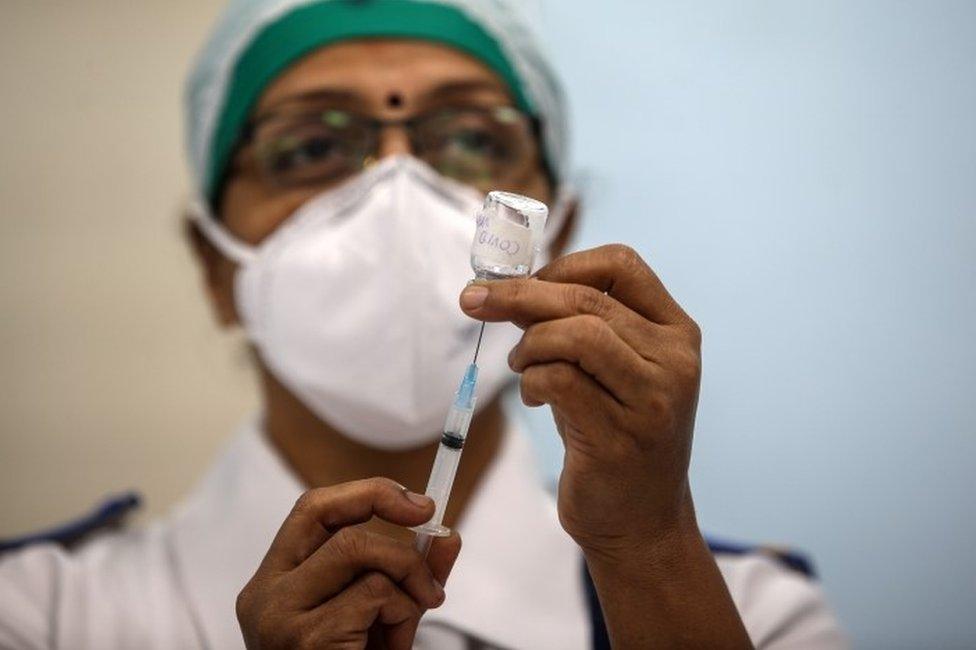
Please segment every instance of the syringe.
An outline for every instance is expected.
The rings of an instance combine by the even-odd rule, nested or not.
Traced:
[[[435,513],[430,521],[414,529],[417,534],[416,541],[416,548],[421,555],[426,555],[430,547],[433,537],[441,537],[450,535],[450,530],[442,524],[448,502],[477,399],[475,392],[478,370],[476,362],[486,324],[482,322],[479,336],[473,360],[468,366],[463,376],[448,413],[425,493],[435,504]]]
[[[481,212],[477,216],[476,230],[471,253],[471,263],[476,279],[485,280],[526,277],[531,270],[548,214],[547,205],[530,198],[506,192],[494,191],[488,194]],[[477,399],[475,394],[478,372],[477,361],[486,324],[482,322],[473,360],[466,369],[448,413],[425,494],[435,502],[435,513],[429,522],[413,529],[417,533],[416,548],[423,556],[428,552],[433,537],[448,536],[451,531],[442,524]]]

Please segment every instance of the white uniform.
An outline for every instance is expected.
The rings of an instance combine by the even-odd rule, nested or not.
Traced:
[[[0,648],[142,649],[241,648],[243,643],[235,615],[235,597],[257,567],[278,528],[304,488],[270,446],[256,421],[244,426],[189,498],[170,516],[141,529],[101,535],[70,554],[51,544],[38,545],[6,556],[0,562]],[[415,647],[446,649],[475,647],[584,649],[590,647],[590,621],[585,599],[580,551],[559,526],[553,499],[537,479],[528,441],[516,432],[510,432],[459,527],[465,544],[447,587],[447,603],[424,616]],[[719,556],[718,563],[755,646],[762,648],[842,648],[848,646],[817,585],[760,555]]]

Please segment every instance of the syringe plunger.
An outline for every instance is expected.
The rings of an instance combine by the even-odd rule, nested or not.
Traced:
[[[448,412],[441,441],[437,451],[425,494],[435,502],[435,512],[431,520],[415,529],[417,533],[416,548],[422,554],[426,554],[433,537],[449,535],[449,530],[442,523],[464,444],[476,403],[475,391],[478,371],[476,364],[470,363],[455,394],[455,398]]]

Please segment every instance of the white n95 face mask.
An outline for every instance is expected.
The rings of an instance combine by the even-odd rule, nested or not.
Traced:
[[[437,439],[458,382],[474,350],[480,324],[461,313],[457,296],[472,277],[470,249],[483,194],[442,176],[415,158],[401,156],[386,159],[337,188],[310,199],[255,248],[238,241],[201,209],[196,220],[210,241],[239,266],[235,280],[235,301],[246,333],[275,377],[320,418],[354,441],[373,447],[394,450],[416,447]],[[479,403],[484,406],[513,375],[507,366],[507,354],[520,336],[519,330],[506,322],[487,327],[479,357]]]

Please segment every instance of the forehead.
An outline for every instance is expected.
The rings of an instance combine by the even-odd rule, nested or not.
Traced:
[[[509,89],[498,75],[475,58],[448,46],[420,40],[402,39],[363,39],[340,42],[323,47],[302,58],[288,68],[267,87],[258,101],[257,110],[261,111],[289,99],[324,89],[346,92],[368,101],[382,101],[388,93],[395,92],[414,100],[441,87],[467,88],[470,92],[511,100]]]

